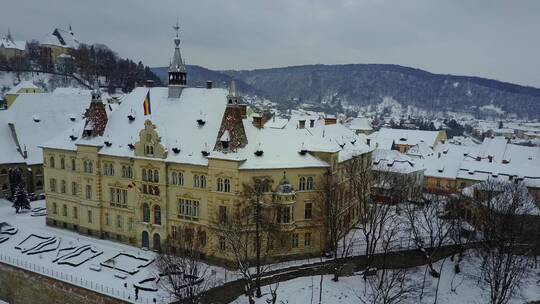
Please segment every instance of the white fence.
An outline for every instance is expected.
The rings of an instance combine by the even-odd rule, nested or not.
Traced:
[[[9,265],[43,275],[64,282],[101,294],[114,298],[133,303],[151,304],[154,303],[168,303],[172,302],[172,298],[165,299],[156,295],[156,298],[152,297],[143,297],[139,295],[138,300],[135,300],[135,292],[133,287],[128,285],[128,288],[123,290],[113,288],[102,283],[99,283],[59,271],[40,265],[39,265],[0,253],[0,262]]]

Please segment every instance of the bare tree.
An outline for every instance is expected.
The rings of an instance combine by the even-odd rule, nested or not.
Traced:
[[[169,237],[156,260],[156,266],[160,273],[160,285],[176,298],[184,303],[199,303],[201,292],[214,286],[214,282],[210,280],[210,267],[201,260],[201,253],[204,242],[202,239],[202,231],[198,230],[197,235],[193,234],[194,229],[187,229],[181,242],[177,238]]]
[[[434,303],[437,303],[441,272],[444,266],[446,259],[442,259],[439,269],[435,269],[433,265],[433,256],[440,252],[441,248],[451,241],[452,223],[445,215],[447,198],[441,196],[431,195],[429,200],[419,204],[410,203],[405,205],[405,213],[411,232],[414,245],[423,253],[432,276],[437,279],[437,284],[435,292],[435,298]],[[426,278],[424,277],[423,285]]]
[[[420,289],[420,284],[414,280],[411,280],[407,277],[409,272],[407,269],[390,269],[387,263],[386,258],[383,258],[381,269],[367,276],[364,276],[366,284],[363,293],[358,296],[362,303],[379,304],[396,304],[405,302],[409,302],[411,298],[416,297]],[[391,251],[392,247],[391,245],[398,231],[399,227],[395,225],[384,230],[381,239],[381,248],[383,253],[383,257],[386,257]]]
[[[275,225],[272,220],[273,216],[271,205],[263,201],[263,193],[266,192],[268,181],[259,180],[255,180],[253,184],[248,185],[244,184],[244,201],[234,212],[230,217],[222,218],[217,221],[219,228],[218,232],[221,239],[224,243],[227,251],[233,259],[236,267],[245,283],[245,292],[248,297],[250,303],[254,303],[254,296],[261,297],[260,284],[261,278],[268,272],[271,267],[269,263],[271,260],[271,243],[273,238],[275,238],[276,230]],[[265,240],[266,246],[263,245]]]
[[[350,212],[355,207],[354,203],[354,199],[349,190],[349,184],[340,180],[338,176],[332,174],[328,171],[320,180],[316,198],[318,206],[323,206],[324,220],[327,237],[327,250],[331,253],[334,263],[334,275],[333,280],[338,281],[342,266],[341,259],[349,255],[352,248],[352,241],[346,238],[347,234],[354,223],[351,223],[351,217]]]
[[[481,228],[485,240],[476,252],[481,260],[480,271],[480,282],[489,288],[489,299],[491,304],[506,304],[519,293],[520,286],[528,271],[528,262],[527,255],[531,248],[522,243],[523,216],[529,214],[533,206],[527,189],[521,184],[489,180],[477,185],[474,189],[475,212],[477,223]]]

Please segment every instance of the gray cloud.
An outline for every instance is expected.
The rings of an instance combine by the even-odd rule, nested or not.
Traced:
[[[7,30],[8,25],[16,37],[22,39],[40,39],[56,27],[66,27],[71,24],[79,39],[88,43],[103,42],[122,56],[144,61],[149,66],[166,66],[172,54],[173,23],[180,17],[183,54],[188,62],[216,69],[246,69],[320,63],[392,63],[421,68],[434,72],[482,76],[540,87],[540,42],[538,38],[540,1],[468,0],[439,1],[435,0],[278,0],[271,1],[239,0],[216,1],[212,0],[189,1],[99,0],[89,1],[81,0],[3,0],[0,12],[0,29]]]

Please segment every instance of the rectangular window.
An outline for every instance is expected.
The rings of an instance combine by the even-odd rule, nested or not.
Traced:
[[[304,246],[307,247],[311,246],[311,233],[305,233],[304,236]]]
[[[57,214],[57,204],[55,203],[53,203],[53,214]]]
[[[50,191],[52,192],[56,192],[57,188],[56,183],[56,179],[52,178],[50,180]]]
[[[305,219],[312,219],[312,203],[305,203]]]
[[[64,204],[62,207],[62,214],[63,216],[67,216],[67,206]]]
[[[297,248],[299,243],[299,237],[298,233],[293,233],[292,238],[292,248]]]
[[[226,224],[227,222],[227,210],[226,206],[219,206],[219,220],[221,224]]]
[[[105,225],[110,225],[110,221],[109,214],[107,213],[104,214],[105,218]]]
[[[117,228],[121,230],[123,226],[123,220],[121,215],[117,215],[116,218]]]
[[[92,210],[88,210],[87,213],[87,217],[88,223],[92,223]]]
[[[171,237],[174,239],[176,239],[178,235],[177,231],[177,227],[175,226],[171,226]]]
[[[73,208],[73,215],[74,219],[78,219],[78,209],[75,205]]]
[[[134,229],[134,221],[132,217],[129,217],[128,222],[128,227],[130,231],[133,231]]]
[[[277,212],[277,222],[280,223],[290,223],[291,221],[291,207],[278,207]]]
[[[86,199],[91,199],[92,197],[92,186],[90,185],[86,185]]]
[[[199,219],[200,209],[200,205],[199,201],[192,200],[186,199],[179,199],[178,204],[178,216],[181,218],[198,221],[197,220]]]
[[[61,193],[65,194],[67,191],[67,184],[65,180],[62,180],[61,183]]]
[[[76,182],[72,182],[72,187],[71,192],[72,190],[72,195],[76,196],[77,194],[77,184]]]
[[[225,237],[221,236],[219,238],[219,247],[221,251],[225,251],[226,249],[226,242]]]

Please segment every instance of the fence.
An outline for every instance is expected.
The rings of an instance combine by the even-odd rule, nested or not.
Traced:
[[[101,283],[99,283],[59,271],[54,270],[45,266],[39,265],[13,257],[4,254],[0,254],[0,262],[9,265],[43,275],[54,279],[101,294],[117,299],[128,302],[135,303],[149,304],[156,303],[168,303],[172,302],[172,297],[165,298],[161,297],[151,297],[153,298],[139,296],[137,300],[135,300],[134,288],[131,293],[128,289],[124,290],[116,289]]]

